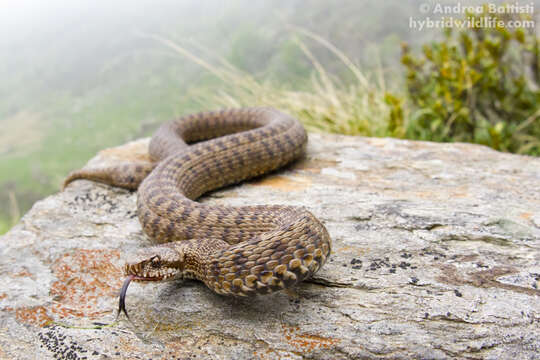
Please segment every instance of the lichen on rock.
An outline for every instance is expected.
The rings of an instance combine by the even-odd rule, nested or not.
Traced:
[[[201,201],[210,204],[285,204],[305,206],[325,224],[333,240],[333,252],[326,265],[313,278],[291,291],[248,299],[236,299],[215,294],[197,281],[131,285],[127,301],[132,323],[123,318],[114,324],[124,256],[151,243],[143,234],[136,215],[136,193],[87,181],[76,181],[64,191],[37,202],[18,224],[0,239],[2,282],[0,293],[0,358],[185,358],[198,356],[202,358],[269,359],[307,357],[329,359],[390,358],[535,358],[540,350],[540,159],[500,153],[481,146],[311,134],[306,157],[282,171],[207,195]],[[89,163],[93,166],[146,157],[147,138],[102,152]]]

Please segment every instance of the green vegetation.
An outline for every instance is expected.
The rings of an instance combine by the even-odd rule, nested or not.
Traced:
[[[416,139],[447,142],[451,141],[472,142],[486,145],[498,150],[523,154],[540,155],[540,40],[536,35],[534,28],[520,28],[510,29],[502,27],[490,28],[482,27],[458,32],[446,31],[444,40],[424,46],[421,56],[414,56],[408,47],[404,45],[402,61],[406,68],[406,82],[409,98],[414,107],[408,122],[406,137]],[[512,20],[527,20],[516,16],[490,15],[507,24]],[[484,14],[467,14],[471,20],[478,19]]]
[[[403,115],[398,108],[401,104],[399,99],[387,92],[384,78],[380,66],[377,75],[377,82],[372,83],[346,55],[327,41],[315,34],[303,29],[295,28],[297,34],[302,35],[325,47],[339,59],[352,76],[353,80],[347,82],[329,74],[304,43],[298,37],[294,37],[294,42],[299,50],[311,61],[313,69],[310,81],[296,87],[276,83],[266,79],[260,80],[249,74],[222,57],[217,57],[218,65],[214,65],[166,38],[155,36],[149,36],[201,66],[223,82],[219,92],[215,93],[204,91],[199,98],[200,103],[210,102],[222,107],[270,106],[284,110],[300,119],[308,130],[355,135],[378,136],[397,136],[403,134]]]
[[[6,232],[11,228],[11,224],[8,224],[6,220],[4,219],[0,219],[0,234],[2,234]]]
[[[220,105],[233,107],[261,105],[284,109],[299,118],[309,130],[355,135],[404,138],[445,142],[472,142],[487,145],[497,150],[532,155],[540,155],[540,41],[533,29],[516,28],[516,29],[480,27],[457,32],[445,31],[443,40],[424,45],[422,55],[415,56],[407,45],[403,45],[402,62],[406,69],[404,93],[394,87],[388,90],[381,66],[373,71],[374,79],[369,79],[346,55],[325,39],[302,28],[293,28],[296,35],[322,46],[336,57],[349,73],[349,82],[331,75],[316,58],[303,41],[296,37],[295,43],[313,66],[311,81],[305,90],[284,86],[265,80],[259,80],[218,56],[218,65],[213,65],[167,39],[153,37],[157,40],[200,65],[223,81],[225,87],[218,95],[202,97]],[[505,23],[518,18],[498,15]],[[468,15],[472,19],[483,15]]]

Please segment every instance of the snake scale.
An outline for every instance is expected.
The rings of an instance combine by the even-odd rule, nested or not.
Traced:
[[[216,293],[237,296],[264,294],[294,286],[315,273],[325,262],[331,251],[331,240],[327,231],[320,221],[304,208],[280,205],[252,205],[236,207],[204,204],[194,201],[204,193],[275,170],[300,157],[305,151],[307,135],[301,123],[292,117],[272,108],[241,108],[189,115],[163,124],[152,137],[149,147],[151,162],[128,163],[109,167],[83,169],[71,173],[65,181],[64,186],[77,179],[88,179],[130,189],[138,189],[137,207],[139,219],[144,231],[157,245],[140,250],[126,261],[125,272],[127,277],[121,292],[120,307],[125,313],[124,298],[130,281],[157,281],[184,278],[200,280]]]

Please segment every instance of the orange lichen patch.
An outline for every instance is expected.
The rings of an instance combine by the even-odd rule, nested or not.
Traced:
[[[122,282],[123,272],[112,263],[120,257],[119,252],[115,250],[93,250],[80,249],[64,254],[53,267],[53,271],[58,280],[51,285],[50,293],[54,301],[51,307],[51,312],[63,318],[69,316],[96,318],[110,311],[110,308],[103,308],[104,298],[116,296]]]
[[[519,216],[524,219],[527,220],[529,220],[532,216],[533,214],[532,213],[524,212],[525,213],[521,213]]]
[[[358,255],[356,256],[364,255],[367,253],[367,249],[358,247],[356,246],[343,246],[341,247],[337,247],[333,248],[333,252],[336,253],[349,254]]]
[[[384,193],[388,196],[397,197],[404,199],[427,199],[444,201],[450,199],[462,198],[466,198],[470,197],[470,193],[456,189],[456,191],[451,191],[445,192],[434,189],[423,191],[417,191],[413,189],[408,190],[406,189],[393,189],[393,183],[387,187],[380,187]]]
[[[33,307],[24,307],[16,309],[15,313],[17,321],[28,324],[42,327],[48,324],[54,320],[48,315],[47,309],[43,306],[37,306]]]
[[[368,144],[379,148],[383,148],[387,146],[390,142],[389,143],[388,139],[382,138],[364,138],[364,141]]]
[[[310,159],[304,159],[294,165],[295,169],[299,170],[303,170],[309,172],[318,174],[324,168],[332,168],[336,167],[340,162],[332,160]]]
[[[441,275],[437,276],[436,279],[441,282],[453,285],[469,285],[481,288],[498,288],[530,295],[540,295],[540,290],[499,282],[498,279],[500,277],[517,273],[517,269],[512,267],[498,266],[485,270],[469,272],[465,274],[457,269],[457,267],[451,264],[442,264],[437,266],[441,271]]]
[[[108,158],[116,159],[126,161],[151,161],[148,152],[148,145],[146,142],[136,141],[116,147],[108,148],[103,150],[99,152],[99,155]]]
[[[18,272],[14,273],[13,273],[8,276],[12,277],[30,277],[33,275],[26,269],[24,269]]]
[[[466,198],[470,196],[471,195],[467,192],[461,192],[458,191],[450,193],[449,197],[452,198]]]
[[[270,176],[272,177],[267,177],[252,183],[252,185],[259,186],[266,186],[271,187],[275,189],[287,192],[290,191],[299,191],[304,189],[310,186],[312,182],[310,178],[302,177],[289,178],[282,176]]]
[[[300,329],[299,327],[293,327],[282,324],[283,333],[287,343],[294,347],[297,350],[303,353],[312,351],[320,349],[327,349],[332,347],[340,342],[342,340],[303,333],[299,333]]]
[[[256,351],[253,352],[253,358],[259,359],[263,360],[280,358],[284,358],[280,352],[275,350],[276,349],[268,348],[266,350],[262,350]]]
[[[165,343],[165,348],[160,355],[161,356],[172,359],[173,358],[190,358],[189,356],[192,349],[192,340],[184,340],[178,337],[173,340]]]
[[[441,200],[461,198],[466,198],[470,196],[470,195],[466,190],[460,191],[459,188],[454,191],[450,191],[447,193],[442,192],[435,189],[431,191],[412,191],[411,194],[414,197],[422,198],[427,199],[441,199]]]

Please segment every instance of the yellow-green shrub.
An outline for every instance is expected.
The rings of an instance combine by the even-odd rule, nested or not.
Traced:
[[[539,40],[533,28],[482,27],[456,31],[446,30],[443,41],[425,45],[421,55],[414,55],[407,45],[403,46],[402,62],[406,68],[406,83],[409,97],[413,106],[408,123],[406,137],[416,139],[439,141],[454,141],[473,142],[487,145],[499,150],[525,154],[540,155],[540,67]],[[506,22],[526,18],[517,16],[489,14],[486,9],[484,14],[466,14],[467,18],[476,19],[482,16],[489,16]]]

